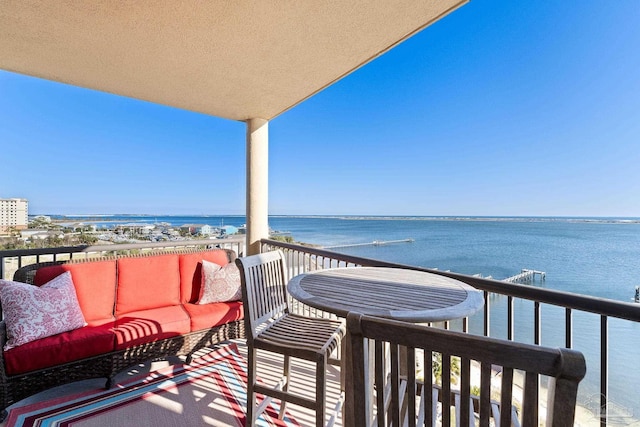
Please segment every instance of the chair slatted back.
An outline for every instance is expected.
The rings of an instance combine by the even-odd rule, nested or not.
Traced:
[[[244,310],[245,326],[247,334],[251,333],[251,338],[255,338],[262,329],[273,319],[279,318],[288,312],[288,307],[286,287],[287,282],[285,261],[282,251],[274,251],[245,257],[237,258],[236,263],[240,271],[242,286],[242,294]]]
[[[350,313],[346,322],[351,338],[354,384],[355,418],[357,426],[382,425],[434,426],[439,417],[443,426],[475,426],[474,418],[479,415],[479,426],[488,426],[492,417],[496,426],[506,427],[517,426],[535,427],[545,418],[547,426],[573,426],[578,384],[587,371],[583,354],[574,350],[537,346],[437,329],[430,327]],[[539,413],[539,383],[541,376],[548,377],[546,415]],[[442,387],[432,385],[432,371],[434,364],[439,364]],[[365,348],[370,346],[371,340],[375,340],[376,356],[372,358],[365,354]],[[374,372],[375,384],[367,385],[365,372]],[[376,390],[376,399],[368,400],[362,398],[368,390]],[[416,367],[422,365],[424,382],[416,378]],[[480,384],[471,383],[472,374],[480,377]],[[452,385],[452,375],[459,370],[456,384]],[[366,365],[370,362],[375,364],[375,370]],[[470,392],[479,390],[479,397]],[[436,414],[439,403],[442,409]],[[383,352],[385,345],[389,351]]]

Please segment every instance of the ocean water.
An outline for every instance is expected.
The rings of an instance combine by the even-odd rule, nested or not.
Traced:
[[[635,286],[640,284],[640,222],[607,220],[521,219],[466,219],[462,220],[421,218],[404,219],[343,217],[339,218],[272,217],[269,224],[275,229],[289,231],[296,240],[328,246],[391,240],[414,239],[412,243],[336,248],[332,250],[348,254],[469,274],[480,274],[501,279],[517,274],[523,268],[546,271],[546,280],[539,285],[554,289],[585,294],[629,302],[633,296]]]
[[[501,279],[517,274],[524,268],[546,271],[546,280],[535,280],[531,285],[631,303],[636,285],[640,287],[640,219],[591,218],[452,218],[414,217],[408,218],[378,217],[306,217],[272,216],[269,221],[270,227],[281,232],[288,232],[295,240],[328,247],[384,241],[414,239],[409,243],[332,248],[341,253],[468,274],[479,274]],[[609,325],[610,401],[640,419],[640,373],[638,352],[640,348],[640,324],[610,319]],[[599,379],[600,318],[590,313],[575,313],[574,318],[574,346],[582,351],[587,359],[588,373],[581,386],[580,399],[585,406],[592,400],[598,403]],[[214,226],[245,224],[244,216],[199,216],[195,217],[173,216],[120,216],[99,218],[99,224],[113,221],[132,222],[168,222],[175,226],[187,223],[202,223]],[[564,311],[556,307],[542,306],[542,344],[556,346],[564,346]],[[516,341],[533,342],[533,304],[518,300],[515,304],[516,316]],[[506,339],[506,297],[492,299],[491,336]],[[477,316],[470,321],[472,332],[481,333],[481,318]]]
[[[544,271],[547,279],[534,281],[531,285],[631,303],[636,286],[640,286],[640,223],[637,219],[593,218],[566,219],[562,218],[467,218],[463,219],[411,218],[276,218],[269,220],[272,228],[290,231],[296,240],[327,246],[410,239],[415,241],[407,243],[336,248],[332,250],[347,254],[468,274],[479,274],[501,279],[517,274],[524,268]],[[609,319],[609,399],[620,412],[633,414],[640,419],[640,376],[638,352],[640,348],[640,324]],[[580,388],[580,402],[596,410],[599,405],[600,353],[600,317],[587,313],[574,313],[574,346],[584,353],[587,360],[588,373]],[[542,345],[564,346],[564,309],[542,305]],[[531,302],[515,301],[516,341],[533,343],[534,308]],[[491,337],[507,338],[507,298],[497,297],[491,301]],[[482,333],[482,317],[470,318],[470,328],[473,333]]]

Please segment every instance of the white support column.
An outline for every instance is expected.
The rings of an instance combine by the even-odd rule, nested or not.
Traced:
[[[255,118],[247,120],[246,177],[246,218],[247,228],[246,247],[247,255],[252,255],[260,252],[260,239],[269,237],[268,218],[268,121],[263,119]]]

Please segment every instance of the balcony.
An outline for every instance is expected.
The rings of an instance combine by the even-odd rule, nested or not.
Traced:
[[[638,414],[634,407],[640,396],[620,396],[619,383],[633,377],[633,355],[618,353],[616,343],[624,334],[640,329],[640,305],[562,292],[447,272],[391,263],[378,260],[348,256],[330,251],[263,239],[261,243],[261,251],[277,249],[283,250],[287,258],[290,276],[313,270],[331,267],[370,266],[384,266],[429,271],[460,280],[484,292],[485,305],[482,311],[469,318],[433,325],[442,328],[530,343],[548,345],[550,339],[553,345],[576,349],[584,353],[587,360],[587,376],[580,386],[577,418],[582,425],[628,425],[638,422]],[[0,251],[0,269],[3,278],[11,278],[15,269],[30,263],[73,258],[99,256],[116,251],[120,253],[165,249],[174,249],[179,246],[201,247],[213,244],[234,250],[239,254],[245,254],[245,239],[213,240],[174,242],[168,248],[166,243],[117,245],[86,247],[48,248],[35,250]],[[327,315],[298,303],[293,302],[294,309],[311,315]],[[300,420],[308,416],[303,411],[294,413]],[[338,386],[336,378],[331,385],[334,395]],[[264,372],[265,379],[270,377],[269,372]],[[244,351],[241,341],[238,346]]]

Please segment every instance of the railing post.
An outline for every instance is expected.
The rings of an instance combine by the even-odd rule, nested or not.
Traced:
[[[485,290],[484,293],[485,304],[484,305],[484,336],[490,336],[490,305],[489,292]]]
[[[537,346],[541,344],[541,306],[539,301],[534,301],[534,323],[535,321],[534,330],[534,342]]]
[[[510,295],[507,299],[508,315],[507,313],[508,318],[507,337],[508,341],[512,341],[515,339],[514,310],[514,299]]]
[[[607,425],[609,412],[608,403],[609,388],[608,379],[608,371],[609,367],[608,358],[608,316],[601,316],[601,358],[600,375],[601,379],[600,390],[600,423],[601,427],[606,427]]]
[[[565,311],[565,347],[569,348],[573,348],[572,319],[572,311],[569,307]]]

